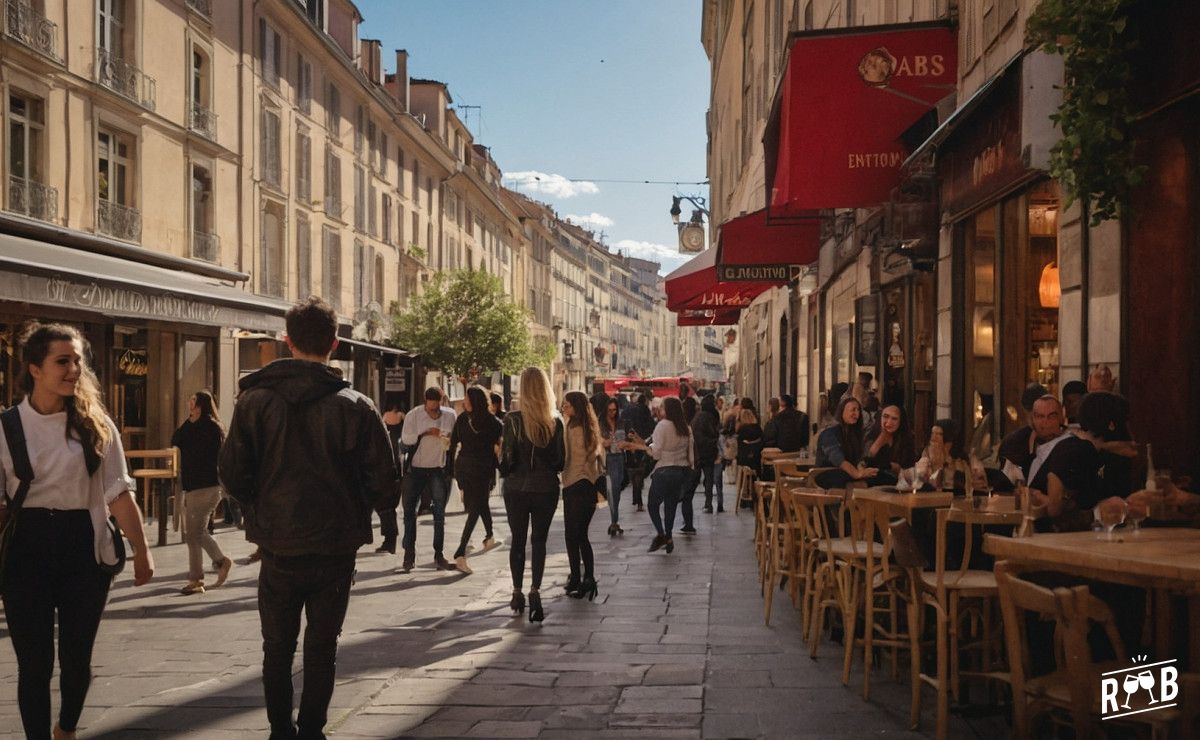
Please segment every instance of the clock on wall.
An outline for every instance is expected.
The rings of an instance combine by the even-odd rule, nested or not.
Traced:
[[[679,248],[680,252],[689,253],[697,253],[703,251],[705,242],[705,232],[704,227],[698,224],[691,223],[682,227],[679,232]]]

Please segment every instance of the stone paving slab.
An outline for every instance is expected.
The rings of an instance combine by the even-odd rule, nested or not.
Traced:
[[[507,545],[470,555],[473,576],[432,570],[430,519],[418,527],[418,568],[402,574],[398,556],[362,551],[338,658],[338,677],[326,731],[334,738],[451,737],[542,738],[688,738],[919,737],[932,735],[932,694],[928,698],[921,734],[907,731],[908,686],[891,680],[890,666],[876,670],[871,702],[861,700],[861,660],[856,660],[850,687],[841,686],[841,646],[823,641],[814,661],[801,637],[798,616],[784,594],[777,597],[770,627],[764,624],[750,516],[696,514],[697,536],[677,536],[675,553],[646,553],[652,528],[626,504],[624,538],[606,538],[607,515],[592,524],[600,592],[595,602],[568,600],[561,590],[568,574],[559,513],[552,529],[543,595],[548,620],[539,625],[511,616]],[[257,565],[238,564],[225,587],[194,597],[177,594],[186,576],[186,551],[173,534],[173,545],[155,549],[157,575],[151,586],[134,590],[127,573],[114,586],[94,654],[94,680],[81,723],[82,738],[239,738],[267,736],[261,695],[261,654],[256,595]],[[18,736],[15,660],[6,639],[0,650],[0,738]],[[1003,719],[965,721],[952,715],[951,736],[1007,736]],[[237,530],[223,529],[216,538],[231,557],[244,558],[252,549]],[[458,496],[452,496],[446,547],[452,550],[463,522]],[[509,536],[498,495],[491,500],[498,538],[506,542]],[[294,678],[298,694],[304,679],[298,654]]]

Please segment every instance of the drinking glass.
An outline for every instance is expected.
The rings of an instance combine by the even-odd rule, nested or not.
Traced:
[[[1111,502],[1106,502],[1097,507],[1100,520],[1104,527],[1106,532],[1106,539],[1111,542],[1113,539],[1113,531],[1115,527],[1123,523],[1125,519],[1127,511],[1127,506],[1124,501],[1115,501]]]
[[[1132,524],[1131,533],[1134,537],[1140,534],[1140,523],[1149,515],[1149,510],[1146,504],[1140,502],[1136,502],[1127,506],[1127,518]]]
[[[1153,695],[1152,690],[1155,685],[1155,679],[1153,673],[1149,670],[1144,670],[1138,674],[1139,682],[1141,687],[1147,690],[1150,695],[1150,705],[1159,702]]]
[[[1130,709],[1129,702],[1133,694],[1139,690],[1140,684],[1139,676],[1131,673],[1124,676],[1122,687],[1128,694],[1122,708],[1126,709]]]

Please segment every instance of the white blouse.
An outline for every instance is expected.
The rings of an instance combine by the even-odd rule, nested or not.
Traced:
[[[18,407],[34,477],[22,508],[43,508],[63,510],[89,510],[96,535],[96,551],[98,562],[115,562],[115,553],[106,523],[109,514],[108,505],[122,492],[135,490],[135,484],[128,474],[126,461],[119,433],[112,421],[106,416],[110,439],[104,451],[100,467],[93,476],[88,476],[82,443],[66,435],[66,411],[44,415],[34,410],[26,397]],[[7,440],[0,427],[0,491],[11,498],[19,486]]]
[[[689,434],[685,436],[678,433],[673,422],[663,419],[658,422],[653,432],[649,445],[649,453],[658,463],[656,469],[674,466],[692,467],[692,439],[689,429]]]

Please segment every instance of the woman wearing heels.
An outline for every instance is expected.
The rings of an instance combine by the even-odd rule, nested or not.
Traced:
[[[487,393],[476,385],[467,389],[463,404],[463,413],[457,417],[451,435],[447,460],[452,469],[452,476],[461,490],[467,516],[459,546],[454,555],[455,568],[466,574],[473,573],[466,560],[466,550],[477,521],[482,519],[485,529],[484,550],[489,549],[494,543],[492,518],[488,502],[489,493],[494,484],[497,465],[497,451],[502,431],[502,424],[489,409]]]
[[[554,417],[554,399],[548,378],[541,368],[529,367],[522,373],[520,381],[520,411],[509,411],[504,420],[501,446],[500,473],[504,479],[503,494],[508,523],[511,531],[510,566],[514,590],[510,605],[517,615],[524,611],[526,601],[522,591],[524,575],[526,541],[532,524],[531,589],[529,593],[529,618],[531,622],[541,622],[544,615],[539,593],[544,571],[548,531],[558,504],[559,490],[559,475],[564,463],[564,430],[561,420]]]
[[[609,398],[605,404],[599,422],[601,439],[605,452],[605,468],[609,489],[608,501],[611,521],[608,531],[610,537],[624,533],[619,523],[619,506],[621,493],[625,484],[625,453],[621,450],[620,443],[625,439],[625,433],[620,422],[619,403],[616,398]]]
[[[626,448],[645,451],[657,461],[652,476],[649,498],[649,515],[657,533],[648,551],[653,552],[661,548],[670,554],[673,550],[672,534],[676,509],[687,485],[694,482],[692,471],[694,461],[691,431],[687,424],[680,398],[666,397],[663,404],[664,418],[655,426],[649,445],[635,435],[633,441],[624,443]]]
[[[88,347],[78,329],[62,324],[34,324],[22,338],[20,387],[25,399],[2,414],[3,438],[0,445],[0,498],[7,507],[4,515],[16,518],[5,564],[3,602],[7,628],[17,660],[17,700],[25,736],[32,738],[51,738],[51,683],[57,646],[60,680],[60,705],[53,738],[73,739],[91,678],[90,663],[95,639],[119,558],[108,516],[114,516],[133,547],[134,586],[145,585],[153,575],[154,564],[145,542],[141,513],[135,501],[119,433],[102,405],[98,379],[87,363]]]
[[[562,477],[565,539],[570,569],[566,590],[568,596],[593,600],[597,592],[593,552],[588,535],[588,530],[597,505],[597,482],[602,474],[601,434],[595,414],[586,396],[577,390],[566,394],[562,408],[562,415],[566,425],[565,440],[565,463]]]

